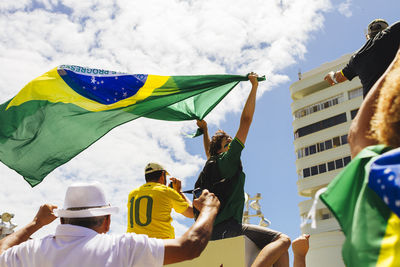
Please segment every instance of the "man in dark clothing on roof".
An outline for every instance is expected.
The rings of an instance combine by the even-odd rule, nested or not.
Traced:
[[[384,72],[393,60],[400,45],[400,22],[395,23],[389,27],[388,23],[382,19],[374,19],[368,26],[367,42],[354,54],[352,56],[347,65],[341,70],[334,72],[332,71],[326,75],[324,79],[332,85],[343,82],[347,80],[351,80],[358,75],[363,87],[363,97],[365,98],[370,89]]]

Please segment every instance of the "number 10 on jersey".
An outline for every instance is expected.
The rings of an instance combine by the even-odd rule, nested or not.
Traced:
[[[133,228],[134,226],[134,221],[137,225],[142,226],[146,226],[150,224],[152,219],[153,198],[149,196],[141,196],[136,199],[134,197],[130,199],[130,212],[129,217],[130,227]],[[146,221],[141,223],[140,218],[140,213],[139,208],[140,210],[140,204],[143,200],[147,202],[145,215],[146,213]]]

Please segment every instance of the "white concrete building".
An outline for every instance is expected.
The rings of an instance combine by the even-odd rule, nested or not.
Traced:
[[[291,97],[293,101],[291,106],[293,117],[294,146],[296,155],[296,168],[298,176],[297,186],[299,195],[310,198],[299,203],[300,216],[304,222],[312,204],[313,198],[317,190],[327,185],[342,169],[350,160],[350,150],[347,141],[347,135],[349,127],[362,101],[362,87],[358,78],[331,86],[324,80],[324,76],[330,71],[340,70],[348,61],[351,55],[346,55],[333,62],[326,63],[315,69],[301,75],[301,79],[290,86]],[[307,221],[305,226],[301,228],[302,233],[311,233],[309,252],[307,256],[307,267],[335,267],[344,266],[341,255],[341,247],[344,240],[344,236],[336,220],[326,207],[321,202],[317,207],[316,219],[317,223],[316,229],[311,229],[311,222]]]

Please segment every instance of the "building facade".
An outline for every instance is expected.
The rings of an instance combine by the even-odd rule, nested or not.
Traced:
[[[345,55],[337,60],[324,64],[319,67],[301,75],[298,80],[290,86],[291,97],[293,101],[291,105],[293,117],[294,147],[296,155],[296,169],[298,177],[297,184],[299,195],[310,198],[298,204],[302,221],[301,232],[311,234],[309,252],[307,256],[307,267],[314,267],[320,266],[329,267],[335,267],[344,266],[341,255],[341,248],[344,240],[344,236],[336,220],[327,208],[321,203],[317,204],[316,221],[316,229],[311,229],[311,222],[307,220],[307,215],[312,205],[315,194],[321,187],[326,187],[329,183],[351,160],[349,146],[347,140],[347,134],[352,120],[355,116],[362,101],[362,87],[358,78],[331,86],[324,80],[324,76],[330,71],[341,70],[349,60],[350,55]]]

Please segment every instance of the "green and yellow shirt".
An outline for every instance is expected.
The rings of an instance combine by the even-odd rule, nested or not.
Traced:
[[[151,237],[165,239],[171,239],[175,238],[174,229],[171,224],[172,218],[170,214],[172,208],[179,213],[185,212],[189,205],[178,192],[171,188],[159,183],[153,182],[149,182],[130,192],[127,205],[128,209],[128,225],[127,232],[133,232],[139,234],[145,234]]]

